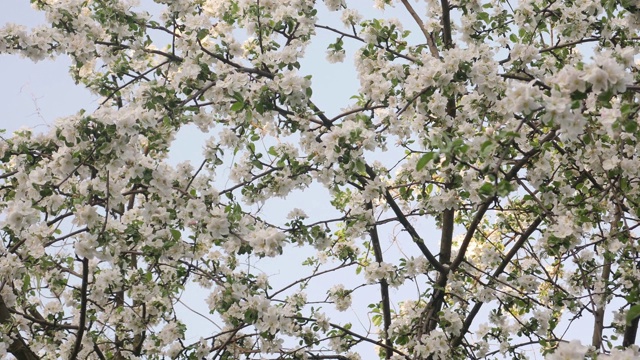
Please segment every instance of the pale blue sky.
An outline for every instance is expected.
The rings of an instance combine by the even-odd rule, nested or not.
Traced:
[[[68,73],[69,59],[61,58],[55,61],[45,60],[35,63],[27,59],[12,55],[0,55],[0,76],[2,80],[0,88],[0,101],[3,111],[0,121],[0,128],[8,129],[8,133],[23,126],[35,127],[38,131],[44,131],[47,124],[52,125],[57,118],[75,113],[81,108],[95,108],[96,104],[95,100],[82,86],[76,86]],[[21,0],[3,0],[3,8],[0,14],[0,25],[12,22],[30,27],[42,23],[45,16],[31,9],[29,1]]]

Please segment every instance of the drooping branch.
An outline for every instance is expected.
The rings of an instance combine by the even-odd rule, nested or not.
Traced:
[[[345,262],[337,266],[323,271],[315,272],[311,275],[297,280],[281,288],[272,294],[268,294],[267,298],[273,298],[279,294],[287,290],[295,285],[300,283],[305,282],[315,277],[322,275],[357,264],[354,260],[350,262]]]
[[[317,24],[315,24],[315,27],[323,29],[328,30],[335,33],[340,35],[341,37],[345,37],[357,40],[363,43],[367,43],[364,39],[356,35],[343,32],[329,26]],[[389,47],[384,47],[380,45],[376,45],[377,48],[384,50],[389,52],[395,56],[409,61],[414,63],[418,60],[408,55],[400,53],[396,51]]]
[[[343,326],[333,323],[329,323],[329,326],[338,330],[344,333],[357,338],[362,341],[371,343],[375,345],[379,346],[391,352],[399,355],[409,359],[408,355],[393,347],[389,347],[382,342],[374,340],[366,336],[361,335],[350,330]],[[316,320],[308,317],[296,316],[295,319],[298,320],[316,322]]]

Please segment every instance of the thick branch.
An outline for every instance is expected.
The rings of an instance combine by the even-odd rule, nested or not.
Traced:
[[[82,261],[83,270],[82,274],[81,295],[81,299],[79,319],[79,327],[77,332],[76,339],[73,350],[69,358],[71,360],[76,359],[78,354],[81,349],[82,340],[84,333],[86,324],[87,310],[87,296],[89,277],[89,260],[85,257]]]
[[[594,328],[592,336],[592,345],[596,350],[600,349],[602,342],[602,338],[604,326],[604,318],[606,306],[606,301],[608,284],[611,273],[611,262],[607,260],[607,256],[603,256],[604,262],[601,274],[601,280],[604,286],[603,294],[596,296],[596,301],[601,300],[595,304],[596,308],[594,315]],[[617,234],[619,230],[618,227],[622,214],[619,205],[616,209],[615,217],[611,226],[610,234]],[[635,343],[635,335],[634,340]],[[625,337],[626,339],[626,332]]]
[[[388,281],[383,278],[380,282],[380,286],[384,331],[384,339],[386,346],[393,347],[393,345],[388,332],[391,322],[391,313]],[[383,258],[377,226],[374,225],[370,227],[369,233],[372,243],[376,261],[379,264],[383,262]],[[389,360],[393,354],[389,351],[385,351],[385,358]],[[368,203],[368,206],[371,210],[373,207],[371,203]]]
[[[442,14],[443,37],[443,41],[445,49],[449,49],[453,47],[452,36],[452,32],[450,14],[450,5],[448,0],[441,0]]]
[[[625,327],[623,342],[622,346],[625,348],[635,344],[637,333],[639,323],[640,319],[639,317],[636,317],[629,325]]]
[[[13,336],[14,340],[9,345],[7,350],[14,356],[19,360],[39,360],[39,358],[28,346],[25,340],[24,340],[19,332],[15,332]],[[3,299],[4,298],[0,297],[0,324],[7,324],[11,322],[11,317],[9,309]]]
[[[602,338],[604,326],[604,318],[606,305],[605,301],[606,295],[606,284],[608,283],[611,272],[611,262],[607,261],[605,257],[605,263],[602,269],[601,278],[605,285],[605,289],[603,294],[601,295],[602,299],[602,303],[597,305],[596,310],[594,314],[594,328],[592,338],[592,345],[595,349],[599,349],[602,344]],[[635,341],[635,335],[634,338]]]

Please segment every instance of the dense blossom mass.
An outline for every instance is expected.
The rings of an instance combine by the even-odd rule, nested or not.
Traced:
[[[62,118],[43,131],[19,130],[0,139],[0,357],[23,359],[266,359],[541,359],[634,359],[640,356],[636,342],[640,309],[640,156],[639,71],[640,9],[633,0],[154,0],[31,0],[33,9],[45,14],[46,24],[32,28],[6,23],[0,29],[0,54],[15,54],[36,61],[64,56],[71,59],[70,75],[100,99],[98,108]],[[185,128],[197,129],[206,139],[195,162],[170,162],[172,145]],[[350,98],[313,85],[318,76],[335,77],[335,91],[347,80],[330,72],[344,61],[359,85]],[[326,46],[326,59],[309,60],[311,43]],[[333,108],[325,108],[317,101],[320,91],[332,95]],[[287,205],[302,193],[308,201]],[[195,293],[202,307],[189,307]],[[320,62],[324,73],[313,73]]]

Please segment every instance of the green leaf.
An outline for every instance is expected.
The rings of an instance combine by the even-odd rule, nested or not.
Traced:
[[[250,163],[252,163],[252,165],[258,169],[262,170],[263,168],[263,167],[262,163],[258,160],[254,160]]]
[[[380,315],[374,315],[372,318],[372,323],[376,326],[380,326],[382,322],[382,316]]]
[[[640,2],[639,4],[637,0],[621,0],[620,4],[621,4],[623,8],[633,14],[640,12]]]
[[[483,195],[494,195],[494,184],[489,183],[485,182],[478,190],[479,193]]]
[[[230,109],[232,110],[230,111],[238,112],[242,110],[244,108],[245,104],[242,102],[237,102],[233,103]]]
[[[632,120],[624,122],[624,128],[625,132],[630,133],[634,133],[637,131],[638,127],[638,125],[636,121],[635,120]]]
[[[631,306],[629,310],[626,315],[626,324],[630,326],[631,322],[640,316],[640,304],[636,304],[636,305]]]
[[[181,232],[178,230],[174,229],[170,229],[171,234],[174,240],[179,240],[181,236]]]
[[[431,183],[427,185],[425,191],[426,194],[431,194],[433,191],[433,187],[434,187],[432,183]]]
[[[417,163],[416,166],[416,170],[419,171],[423,169],[429,162],[430,161],[435,157],[435,153],[433,152],[429,152],[425,154],[424,154]]]

